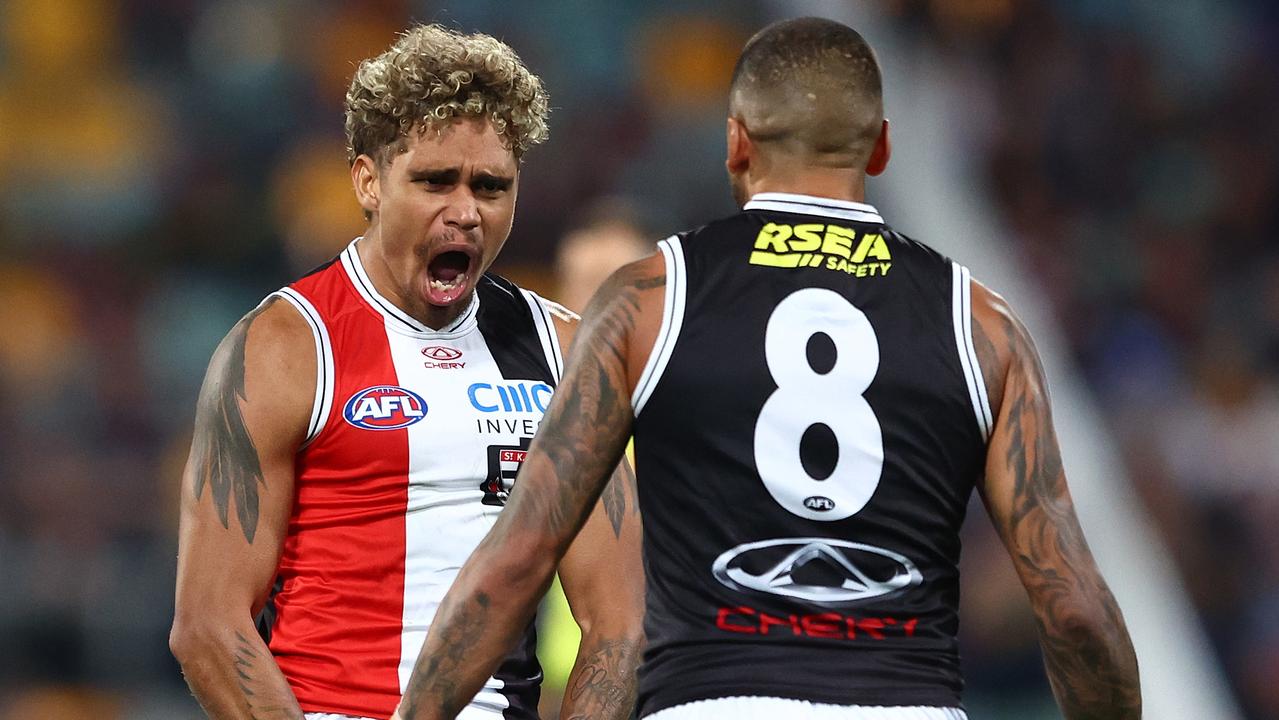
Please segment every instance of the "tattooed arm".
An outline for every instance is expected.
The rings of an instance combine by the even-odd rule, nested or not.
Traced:
[[[1030,335],[1002,298],[975,282],[972,286],[973,334],[996,419],[988,450],[985,481],[980,489],[989,514],[1012,559],[1035,612],[1048,677],[1066,720],[1127,720],[1141,718],[1141,701],[1137,662],[1121,611],[1098,569],[1079,525],[1066,481],[1053,424],[1045,376]]]
[[[198,400],[192,448],[182,482],[175,615],[169,643],[195,696],[209,715],[216,719],[300,720],[303,712],[254,625],[254,617],[264,603],[275,574],[293,500],[293,456],[299,446],[309,418],[317,369],[311,334],[300,315],[279,298],[273,298],[238,322],[214,353]]]
[[[643,647],[644,581],[641,549],[642,537],[635,477],[627,461],[623,458],[584,525],[559,565],[559,573],[572,614],[582,633],[576,661],[567,683],[560,718],[571,720],[584,718],[625,720],[631,716],[635,700],[636,671]],[[576,321],[557,322],[561,343],[567,345],[576,331]]]
[[[440,606],[396,716],[409,720],[453,717],[468,703],[510,648],[530,619],[569,543],[586,521],[608,479],[622,457],[634,418],[629,398],[656,335],[663,304],[664,262],[659,254],[624,267],[609,279],[592,301],[569,357],[568,367],[527,456],[509,502],[491,531],[469,558]],[[609,648],[601,647],[600,662],[613,662]]]
[[[623,720],[630,718],[635,705],[636,673],[643,649],[644,581],[641,551],[642,536],[634,475],[624,459],[613,475],[600,500],[560,564],[559,573],[572,613],[583,633],[576,660],[567,684],[560,717],[564,719]]]

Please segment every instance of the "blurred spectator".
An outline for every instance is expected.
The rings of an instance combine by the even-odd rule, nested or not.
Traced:
[[[593,294],[613,272],[621,266],[650,254],[656,248],[654,238],[647,236],[639,220],[638,209],[629,201],[618,198],[606,198],[587,208],[581,223],[561,240],[555,258],[556,291],[555,297],[561,304],[577,313],[582,313]]]
[[[64,687],[51,686],[28,690],[18,695],[15,699],[1,707],[0,720],[27,720],[33,718],[44,720],[123,720],[122,703],[119,698],[107,693]]]
[[[1279,585],[1272,529],[1279,521],[1279,300],[1279,135],[1278,27],[1275,12],[1253,2],[1154,4],[1064,1],[955,3],[901,0],[892,4],[901,22],[928,37],[958,62],[974,64],[991,85],[998,112],[983,141],[990,187],[1040,284],[1045,289],[1123,449],[1132,476],[1160,528],[1250,718],[1279,717],[1273,680],[1278,649],[1272,621]],[[976,629],[970,642],[980,647],[1002,643],[1003,626],[993,632]]]

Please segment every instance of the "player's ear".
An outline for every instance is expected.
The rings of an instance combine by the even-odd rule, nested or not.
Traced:
[[[731,176],[741,175],[749,169],[753,146],[745,126],[740,119],[730,116],[727,120],[727,145],[726,168]]]
[[[378,169],[376,161],[368,155],[362,154],[355,159],[351,167],[351,175],[357,200],[366,213],[371,213],[377,211],[380,203],[379,198],[380,190]]]
[[[891,155],[891,141],[889,129],[889,122],[886,117],[882,123],[881,131],[876,141],[866,168],[867,175],[876,176],[882,173],[888,165]]]

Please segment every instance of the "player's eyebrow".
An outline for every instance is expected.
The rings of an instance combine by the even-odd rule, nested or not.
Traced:
[[[461,174],[459,169],[455,168],[424,168],[420,169],[408,169],[408,176],[411,181],[421,181],[425,180],[433,183],[442,184],[451,184],[456,183],[459,179]]]
[[[509,189],[514,180],[513,176],[505,175],[483,171],[479,171],[473,176],[471,184],[474,186],[479,185],[483,185],[492,187],[496,189],[504,190]]]

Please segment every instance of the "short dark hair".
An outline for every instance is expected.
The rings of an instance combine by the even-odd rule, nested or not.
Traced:
[[[742,118],[755,141],[785,140],[798,141],[799,150],[816,153],[849,153],[867,157],[883,125],[882,73],[873,50],[859,32],[841,23],[821,18],[805,17],[778,22],[761,30],[746,44],[735,67],[730,92],[730,112]],[[783,111],[790,106],[794,112]]]

